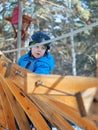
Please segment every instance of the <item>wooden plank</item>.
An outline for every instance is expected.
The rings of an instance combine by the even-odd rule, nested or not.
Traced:
[[[25,91],[26,91],[26,80],[27,74],[27,70],[21,67],[14,63],[12,63],[10,69],[10,73],[9,70],[9,65],[8,63],[7,69],[4,76],[5,76],[5,78],[8,78],[14,81],[15,81],[15,82],[17,85],[20,84],[20,88]],[[8,76],[6,76],[6,75],[7,75]]]
[[[27,73],[27,90],[28,88],[27,92],[29,93],[48,94],[59,94],[63,95],[63,94],[65,95],[72,94],[74,95],[75,93],[83,91],[90,88],[97,87],[98,87],[98,79],[93,77],[89,77],[73,76],[68,76],[52,75],[35,75],[31,73]],[[40,82],[38,87],[37,85],[36,87],[36,83],[39,82]]]
[[[49,97],[50,97],[57,101],[70,106],[76,109],[78,109],[77,104],[76,98],[74,96],[60,95],[51,95],[50,93]]]
[[[96,92],[96,88],[91,88],[89,89],[88,89],[84,91],[81,93],[83,101],[83,103],[85,107],[86,112],[88,115],[91,111],[90,110],[93,100],[94,96]],[[52,99],[56,99],[55,100],[70,106],[78,110],[77,103],[75,96],[61,95],[56,95],[50,94],[49,97],[54,98]]]
[[[4,92],[2,86],[2,85],[5,83],[0,81],[0,98],[2,102],[1,101],[5,115],[8,127],[9,130],[13,130],[11,129],[15,130],[16,129],[14,121],[14,116],[12,112],[11,107],[5,93]]]
[[[92,107],[92,103],[96,93],[97,89],[97,87],[93,88],[91,88],[86,90],[82,92],[82,97],[83,101],[87,114],[91,113],[90,108]]]
[[[6,95],[8,100],[9,100],[11,106],[12,112],[13,113],[16,120],[20,129],[21,130],[30,130],[30,127],[28,121],[26,117],[26,115],[21,107],[15,98],[14,95],[12,95],[11,91],[9,89],[6,84],[6,82],[5,82],[2,87],[3,87],[3,89]]]
[[[7,123],[5,117],[3,108],[1,102],[1,97],[0,100],[0,130],[3,130],[7,128]]]
[[[32,94],[31,98],[32,100],[37,106],[40,110],[43,115],[58,129],[63,130],[67,129],[65,130],[74,130],[70,124],[62,117],[64,116],[62,116],[57,112],[55,111],[57,110],[53,109],[53,106],[52,108],[51,104],[46,103],[46,102],[41,100],[39,97],[40,96],[35,95],[37,96],[33,96]]]
[[[77,92],[79,93],[75,93],[77,94],[75,95],[78,107],[80,113],[82,117],[85,117],[87,115],[84,105],[82,97],[80,92]]]
[[[25,88],[26,82],[25,83],[26,79],[25,81],[27,73],[28,71],[29,73],[29,71],[21,67],[14,63],[11,62],[13,61],[11,61],[6,57],[3,55],[1,55],[0,60],[0,71],[1,69],[0,73],[7,78],[8,76],[11,80],[15,80],[19,85],[20,83],[20,87],[22,85],[23,88],[21,89],[25,90],[26,86]]]
[[[91,113],[87,116],[88,120],[89,120],[93,121],[96,125],[98,128],[98,115],[96,115]]]
[[[42,129],[49,130],[49,127],[48,126],[41,115],[40,114],[38,108],[33,104],[34,103],[30,101],[26,96],[22,94],[21,90],[18,89],[20,88],[18,88],[11,82],[12,81],[7,78],[5,79],[0,73],[0,80],[5,81],[7,86],[15,97],[18,102],[21,106],[30,119],[33,123],[35,127],[39,130],[44,130]]]
[[[48,95],[29,95],[32,99],[32,101],[34,97],[36,97],[44,102],[49,105],[51,104],[52,109],[56,110],[59,114],[61,114],[64,118],[73,122],[79,126],[81,126],[79,127],[87,130],[97,130],[98,128],[92,121],[92,120],[89,119],[85,117],[86,118],[82,118],[77,110],[76,110],[71,107],[57,101],[56,101]]]

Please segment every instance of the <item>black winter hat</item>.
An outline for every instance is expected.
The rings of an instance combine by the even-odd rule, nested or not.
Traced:
[[[30,40],[29,45],[33,45],[34,44],[43,42],[47,40],[50,40],[50,38],[47,34],[40,31],[36,32],[31,36],[31,42]],[[50,49],[50,43],[47,43],[43,45],[46,45],[47,49]]]

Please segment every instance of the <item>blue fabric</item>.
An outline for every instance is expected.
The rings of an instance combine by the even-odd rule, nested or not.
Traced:
[[[38,74],[49,74],[52,69],[54,68],[54,59],[52,55],[48,52],[45,53],[45,55],[39,58],[33,58],[31,55],[30,51],[27,53],[26,53],[19,58],[18,63],[20,66],[29,70]]]

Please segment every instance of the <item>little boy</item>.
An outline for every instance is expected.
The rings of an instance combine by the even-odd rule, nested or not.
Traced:
[[[33,46],[30,50],[30,51],[24,54],[19,58],[18,63],[20,66],[25,68],[29,70],[38,74],[49,74],[54,67],[54,59],[53,57],[48,50],[50,49],[50,43],[46,43],[48,44]],[[51,38],[48,35],[42,32],[38,31],[39,32],[34,33],[31,38],[33,40],[29,43],[30,47],[31,45],[35,45],[36,43],[40,43],[46,40],[48,40]]]

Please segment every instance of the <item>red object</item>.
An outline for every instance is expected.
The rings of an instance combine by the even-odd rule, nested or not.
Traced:
[[[22,30],[21,28],[22,32],[22,36],[20,37],[25,38],[26,37],[28,28],[29,28],[31,22],[36,22],[36,19],[35,19],[23,14],[22,19],[22,28],[21,26]],[[15,26],[14,28],[14,24],[17,24],[18,26],[18,20],[19,10],[19,6],[17,6],[13,9],[12,16],[13,17],[5,17],[4,19],[10,22],[11,23],[14,30],[15,35],[14,38],[18,37],[17,36],[17,32]]]
[[[13,9],[11,22],[13,24],[18,24],[18,20],[19,10],[19,6],[17,6]]]

